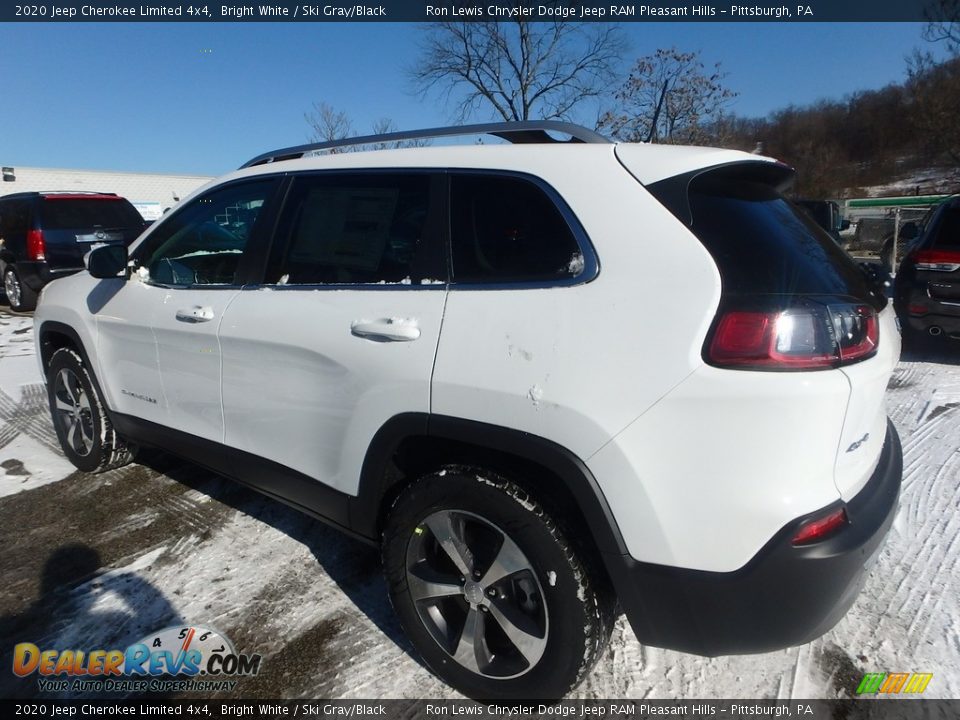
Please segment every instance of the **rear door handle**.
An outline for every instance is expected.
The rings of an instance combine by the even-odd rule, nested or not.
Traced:
[[[181,321],[193,323],[207,322],[214,318],[214,313],[212,308],[208,306],[202,307],[197,306],[187,309],[180,309],[176,311],[176,319]]]
[[[406,342],[415,340],[420,337],[421,332],[415,320],[409,319],[385,318],[372,321],[360,320],[351,323],[351,333],[355,336],[379,342]]]

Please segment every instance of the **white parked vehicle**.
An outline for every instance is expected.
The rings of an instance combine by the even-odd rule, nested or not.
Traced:
[[[640,642],[705,655],[758,652],[804,643],[828,630],[854,601],[867,565],[894,520],[903,466],[899,440],[884,411],[884,390],[901,348],[892,309],[830,237],[778,193],[793,171],[772,159],[726,150],[612,143],[576,125],[540,122],[443,129],[352,140],[357,143],[434,135],[491,133],[513,144],[429,147],[316,156],[324,144],[270,152],[192,194],[127,249],[119,245],[91,251],[87,272],[48,285],[36,314],[36,337],[56,430],[66,456],[81,470],[97,472],[129,462],[136,444],[163,448],[239,480],[381,548],[392,602],[418,652],[433,671],[467,695],[484,698],[559,697],[578,684],[602,652],[618,607],[625,611]]]

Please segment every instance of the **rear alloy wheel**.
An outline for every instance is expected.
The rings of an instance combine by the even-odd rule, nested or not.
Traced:
[[[69,348],[60,348],[53,353],[47,372],[48,397],[54,428],[64,454],[78,469],[92,473],[103,472],[129,463],[133,458],[135,447],[127,443],[114,431],[92,378],[79,354]]]
[[[11,266],[6,268],[4,275],[4,291],[8,302],[11,309],[18,312],[28,311],[35,308],[37,299],[37,293],[27,286],[23,284],[14,267]]]
[[[593,665],[608,640],[614,608],[602,584],[591,578],[571,546],[543,508],[517,485],[484,471],[451,468],[420,479],[403,493],[393,507],[383,539],[384,562],[393,603],[408,634],[429,667],[446,682],[473,698],[559,698],[576,685]]]

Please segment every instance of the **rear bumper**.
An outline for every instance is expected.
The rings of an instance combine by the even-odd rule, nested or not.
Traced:
[[[904,286],[898,290],[895,306],[902,327],[917,334],[928,334],[932,328],[936,328],[933,333],[960,338],[960,297],[956,300],[932,296],[928,290],[928,285],[938,281],[930,280],[922,283],[909,278],[904,278]],[[924,314],[912,314],[908,308],[913,305],[921,306],[927,310]]]
[[[37,292],[52,280],[79,272],[82,268],[51,268],[46,261],[20,261],[15,263],[17,273],[23,283],[33,290]]]
[[[935,306],[931,307],[931,312],[921,316],[916,316],[905,313],[901,315],[901,325],[916,333],[942,335],[960,339],[960,306],[948,308],[943,307],[939,302]],[[947,309],[955,311],[948,314],[940,311]],[[930,329],[934,329],[932,334]]]
[[[816,544],[795,548],[790,541],[797,529],[810,515],[795,519],[780,530],[742,569],[729,573],[697,571],[639,562],[629,556],[608,555],[604,558],[620,600],[640,643],[708,656],[765,652],[803,644],[825,633],[839,621],[853,603],[866,576],[865,566],[877,554],[896,513],[902,474],[902,451],[897,432],[889,421],[879,465],[865,487],[845,505],[850,523],[842,531]]]

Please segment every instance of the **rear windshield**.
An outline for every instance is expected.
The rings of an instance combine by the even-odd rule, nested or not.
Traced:
[[[944,209],[941,215],[934,230],[934,236],[932,246],[939,249],[960,249],[960,204],[956,203]]]
[[[54,199],[44,199],[41,222],[44,229],[56,230],[61,229],[102,228],[140,228],[143,224],[143,219],[133,206],[124,199],[73,198],[65,199],[58,198]]]
[[[856,264],[807,213],[785,199],[773,188],[766,184],[714,172],[692,180],[689,191],[691,228],[715,259],[723,281],[725,294],[817,294],[850,296],[860,299],[873,298],[868,281]]]

